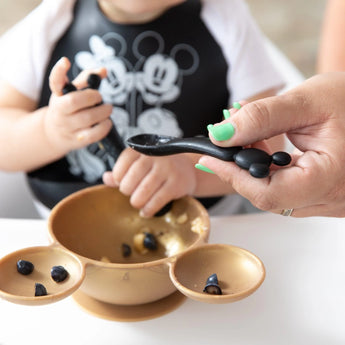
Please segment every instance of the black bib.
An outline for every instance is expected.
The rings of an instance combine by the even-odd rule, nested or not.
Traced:
[[[205,25],[200,16],[202,6],[199,0],[190,0],[169,10],[153,22],[137,25],[124,25],[111,22],[103,15],[96,0],[78,0],[75,5],[73,22],[58,42],[53,51],[45,75],[39,106],[45,106],[49,103],[50,94],[48,78],[52,67],[63,56],[68,57],[73,64],[68,76],[72,81],[81,70],[103,66],[107,67],[108,75],[101,85],[100,91],[105,102],[113,104],[112,120],[123,139],[135,134],[146,132],[188,137],[199,135],[207,135],[207,125],[222,120],[222,109],[227,108],[230,97],[226,82],[228,67],[220,47]],[[73,159],[64,158],[30,173],[29,180],[35,194],[42,202],[51,207],[64,196],[86,186],[101,183],[101,175],[88,174],[89,165],[77,166],[82,160],[77,152],[72,152]],[[104,170],[111,169],[113,163],[104,152],[100,152],[96,143],[88,147],[86,153],[104,165]],[[58,197],[54,197],[52,192],[46,185],[60,185]]]

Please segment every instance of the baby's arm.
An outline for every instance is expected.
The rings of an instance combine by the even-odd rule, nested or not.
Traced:
[[[317,66],[317,72],[322,73],[334,71],[345,71],[345,38],[344,34],[345,30],[345,0],[329,0],[327,3],[321,35]]]
[[[89,89],[62,96],[62,90],[67,80],[67,72],[70,67],[69,61],[64,57],[53,68],[50,77],[50,84],[52,95],[48,106],[36,110],[37,104],[4,81],[0,81],[0,143],[1,147],[0,154],[0,169],[10,171],[30,171],[61,158],[71,150],[80,148],[103,138],[108,132],[112,125],[109,119],[111,112],[111,106],[105,104],[95,107],[101,100],[101,96],[98,91]],[[79,88],[83,88],[86,84],[86,76],[84,72],[73,83]],[[107,72],[103,69],[94,72],[104,77]]]

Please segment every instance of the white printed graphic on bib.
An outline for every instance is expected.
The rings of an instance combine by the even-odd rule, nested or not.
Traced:
[[[76,54],[73,68],[76,75],[81,70],[98,68],[102,66],[107,68],[107,78],[102,80],[99,90],[102,95],[104,102],[114,104],[111,118],[120,136],[125,140],[129,137],[141,133],[151,133],[181,137],[183,133],[177,121],[175,114],[164,108],[164,104],[173,102],[180,96],[183,77],[193,74],[199,66],[199,55],[192,46],[185,44],[176,44],[167,56],[163,53],[165,44],[160,34],[152,31],[146,31],[137,36],[132,45],[132,52],[137,59],[135,65],[131,65],[124,57],[129,48],[124,38],[116,33],[109,33],[101,37],[95,35],[90,37],[89,43],[90,51],[83,51]],[[98,180],[106,169],[107,165],[111,166],[115,163],[109,155],[100,155],[96,153],[95,146],[91,145],[88,149],[74,151],[67,156],[71,173],[77,175],[82,174],[85,180],[92,183]],[[155,50],[145,55],[142,46],[152,46]],[[189,66],[185,66],[186,61],[190,61]]]

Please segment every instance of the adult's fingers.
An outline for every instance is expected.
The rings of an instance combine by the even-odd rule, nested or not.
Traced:
[[[336,203],[317,204],[306,207],[300,208],[294,208],[290,216],[298,218],[311,217],[316,217],[314,216],[323,217],[339,217],[343,218],[345,215],[345,203],[336,202]],[[277,210],[272,210],[271,213],[281,214],[283,209],[279,209]]]
[[[310,79],[294,89],[285,94],[266,98],[246,104],[232,116],[221,123],[209,127],[210,134],[210,138],[216,145],[225,147],[229,146],[246,145],[297,129],[304,128],[325,121],[325,116],[328,116],[327,112],[331,113],[326,101],[323,105],[320,97],[327,97],[326,95],[331,92],[330,87],[330,83],[325,76],[318,76]]]
[[[226,183],[231,184],[235,191],[249,200],[253,205],[262,210],[268,211],[295,208],[302,208],[329,202],[330,188],[328,184],[327,171],[336,169],[329,163],[329,158],[310,152],[296,159],[295,165],[272,171],[269,177],[263,179],[253,178],[247,171],[240,168],[234,163],[225,162],[208,156],[204,156],[200,158],[199,163],[209,168]]]

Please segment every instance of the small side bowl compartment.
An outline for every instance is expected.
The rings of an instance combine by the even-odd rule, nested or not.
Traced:
[[[42,305],[58,301],[68,296],[78,289],[84,279],[85,273],[84,267],[77,257],[61,248],[52,246],[35,247],[25,248],[11,253],[0,259],[0,268],[1,272],[0,279],[0,297],[14,303],[26,305]],[[51,276],[51,268],[54,266],[62,266],[67,270],[68,274],[67,278],[63,281],[58,283],[53,280]],[[23,275],[17,271],[17,260],[23,260],[30,261],[34,266],[33,272],[27,275]],[[47,295],[43,296],[35,296],[35,283],[43,284],[47,291]]]
[[[240,300],[252,294],[262,283],[265,277],[265,269],[263,264],[260,259],[248,251],[238,247],[222,244],[207,244],[189,250],[181,254],[174,263],[170,266],[170,275],[171,279],[178,290],[188,297],[198,301],[217,304],[228,303]],[[209,294],[203,291],[207,280],[213,273],[217,275],[219,286],[222,291],[222,295]]]

